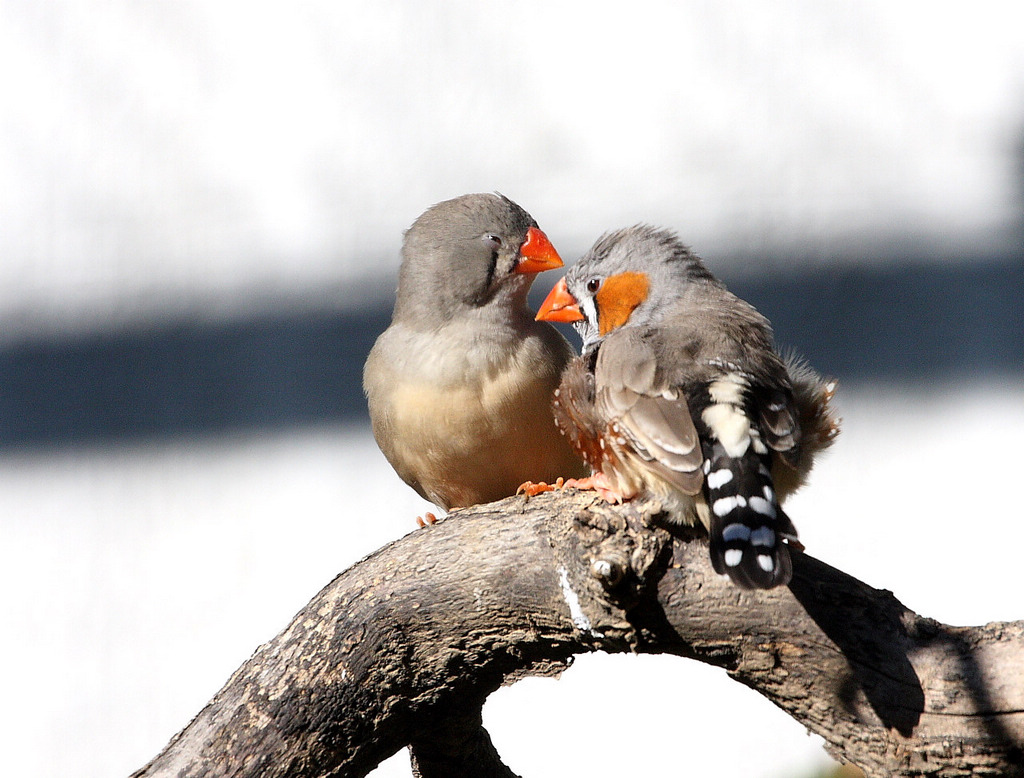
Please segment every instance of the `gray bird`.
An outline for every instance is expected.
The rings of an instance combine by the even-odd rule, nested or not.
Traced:
[[[396,301],[391,326],[377,339],[364,368],[363,381],[375,440],[400,477],[426,499],[446,510],[492,501],[514,494],[524,481],[587,473],[584,463],[559,432],[553,420],[551,400],[562,371],[575,352],[550,324],[536,321],[527,304],[527,295],[537,273],[563,264],[549,240],[526,211],[503,195],[470,194],[433,205],[405,232]]]
[[[840,425],[829,404],[835,387],[800,361],[786,361],[776,352],[769,321],[746,302],[733,295],[673,233],[643,225],[605,234],[554,288],[537,313],[540,320],[573,322],[583,338],[583,353],[568,368],[556,394],[555,415],[559,426],[595,471],[594,479],[583,482],[615,501],[645,494],[660,501],[674,523],[703,525],[709,531],[712,566],[743,588],[770,588],[788,583],[792,573],[789,545],[800,548],[795,529],[779,504],[806,480],[816,455],[832,443]]]

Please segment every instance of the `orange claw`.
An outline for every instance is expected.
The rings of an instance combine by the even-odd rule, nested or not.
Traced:
[[[424,517],[417,516],[416,520],[419,527],[423,528],[437,523],[437,518],[432,512],[426,512]]]
[[[516,494],[521,494],[529,498],[545,492],[563,488],[564,484],[564,478],[558,477],[553,485],[545,482],[536,482],[528,481],[521,484],[517,489]]]

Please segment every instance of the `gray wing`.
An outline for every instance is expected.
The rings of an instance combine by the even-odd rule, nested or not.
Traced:
[[[683,493],[696,494],[701,490],[703,479],[701,468],[703,457],[698,434],[685,399],[667,383],[658,368],[655,354],[649,345],[633,334],[622,332],[616,337],[608,337],[600,348],[595,369],[596,387],[596,401],[600,415],[609,421],[612,437],[622,437],[643,464]]]

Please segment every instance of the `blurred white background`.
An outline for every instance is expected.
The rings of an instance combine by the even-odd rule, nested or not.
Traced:
[[[1024,434],[1024,13],[1017,3],[642,2],[611,6],[532,2],[51,2],[0,0],[0,583],[7,689],[0,719],[9,773],[30,776],[125,776],[155,755],[254,650],[343,568],[409,530],[426,505],[396,478],[372,442],[358,386],[362,357],[388,319],[402,231],[426,206],[464,192],[500,190],[528,208],[569,262],[605,230],[642,220],[676,228],[730,284],[774,318],[779,338],[840,379],[845,433],[790,510],[810,553],[896,595],[922,613],[956,625],[1023,617],[1012,550],[1024,544],[1024,512],[1014,498]],[[808,775],[827,761],[816,738],[720,671],[674,658],[587,656],[558,681],[526,680],[491,697],[484,720],[509,766],[526,777],[626,771],[639,745],[651,770],[770,777]],[[401,753],[374,774],[410,775]]]

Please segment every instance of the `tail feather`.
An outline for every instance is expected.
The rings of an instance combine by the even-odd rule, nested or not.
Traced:
[[[784,538],[795,537],[794,527],[777,502],[768,465],[768,456],[749,449],[740,457],[731,457],[720,442],[714,441],[707,448],[705,460],[705,495],[710,511],[710,554],[714,569],[720,574],[727,574],[737,586],[748,589],[766,589],[788,584],[793,573],[790,553]]]

